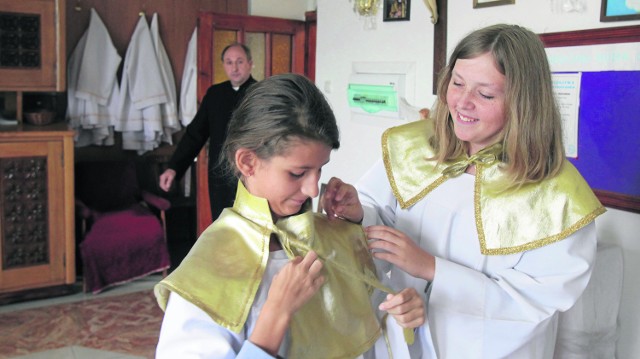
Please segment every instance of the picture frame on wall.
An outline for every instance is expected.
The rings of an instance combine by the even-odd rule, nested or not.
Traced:
[[[410,6],[411,0],[384,0],[383,13],[383,21],[406,21],[410,20]]]
[[[624,21],[633,20],[640,20],[640,7],[636,8],[629,7],[630,2],[623,0],[602,0],[600,21],[603,22]]]
[[[512,4],[515,4],[515,0],[473,0],[473,8],[480,8],[496,6]]]

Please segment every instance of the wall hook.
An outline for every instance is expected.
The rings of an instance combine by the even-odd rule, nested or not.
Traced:
[[[146,5],[147,1],[146,1],[142,4],[142,8],[140,12],[139,11],[139,16],[141,16],[141,17],[146,15]]]

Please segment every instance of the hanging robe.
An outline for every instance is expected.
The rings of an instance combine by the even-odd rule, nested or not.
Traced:
[[[162,114],[161,105],[167,102],[168,98],[161,74],[160,66],[157,60],[150,30],[145,17],[141,16],[137,24],[129,44],[125,57],[120,88],[120,118],[116,121],[115,130],[122,132],[123,150],[136,150],[139,155],[156,148],[160,145],[163,133]]]
[[[163,82],[167,96],[167,101],[161,105],[161,109],[163,132],[161,136],[161,141],[169,144],[173,144],[172,135],[181,129],[178,116],[176,86],[171,63],[164,46],[160,37],[158,15],[154,12],[150,28],[152,41],[154,46],[156,56],[160,69]]]
[[[121,57],[118,53],[103,22],[97,13],[92,7],[91,11],[89,27],[82,36],[68,60],[67,69],[67,95],[68,103],[66,116],[70,128],[75,130],[75,145],[79,147],[94,145],[108,146],[114,144],[114,137],[113,126],[116,117],[119,92],[117,78],[117,71],[121,61]]]
[[[180,96],[180,109],[179,114],[182,125],[186,127],[190,123],[197,113],[197,31],[197,27],[193,32],[188,45],[182,77]]]

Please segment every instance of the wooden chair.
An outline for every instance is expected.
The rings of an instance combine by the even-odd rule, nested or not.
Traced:
[[[76,165],[76,209],[77,217],[81,222],[79,240],[79,256],[82,263],[83,286],[85,292],[97,293],[109,287],[131,281],[161,271],[165,274],[170,266],[169,252],[167,248],[165,211],[170,208],[170,201],[140,189],[135,161],[129,160],[124,161],[107,161],[80,163]]]

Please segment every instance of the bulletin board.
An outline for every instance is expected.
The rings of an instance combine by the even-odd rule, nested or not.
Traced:
[[[580,98],[578,138],[578,157],[569,159],[581,173],[604,205],[610,207],[640,213],[640,71],[582,71]],[[584,46],[621,43],[640,43],[640,26],[619,27],[546,34],[539,35],[547,47]]]

